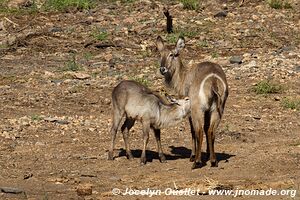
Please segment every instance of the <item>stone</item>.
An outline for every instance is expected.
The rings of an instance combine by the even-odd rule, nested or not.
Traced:
[[[52,72],[46,71],[44,73],[44,77],[48,78],[49,77],[53,77],[56,75]]]
[[[243,58],[244,57],[238,56],[232,56],[229,61],[230,61],[231,64],[242,64],[243,60],[242,62]]]
[[[296,66],[294,70],[296,72],[300,72],[300,65],[298,66]]]
[[[83,73],[79,72],[74,72],[76,73],[72,73],[73,78],[75,78],[81,80],[88,79],[92,77],[88,74]]]
[[[81,184],[79,185],[78,186],[76,190],[77,194],[77,195],[82,196],[92,195],[92,185],[90,184]]]
[[[256,67],[257,63],[256,65],[256,60],[255,62],[254,60],[250,62],[245,66],[249,68]]]
[[[0,187],[0,192],[7,193],[17,194],[24,193],[24,190],[18,188],[8,187]]]
[[[274,99],[276,101],[280,101],[282,99],[278,96],[275,96]]]
[[[214,17],[223,18],[225,18],[227,16],[228,12],[226,11],[222,11],[218,12],[218,13],[214,15]]]

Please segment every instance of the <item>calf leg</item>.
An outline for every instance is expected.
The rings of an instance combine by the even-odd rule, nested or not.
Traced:
[[[160,129],[153,129],[154,131],[155,136],[157,144],[157,149],[159,156],[160,162],[166,162],[166,159],[163,152],[161,144],[161,134]]]
[[[150,123],[148,120],[147,121],[143,121],[142,123],[143,129],[143,149],[141,157],[141,164],[146,164],[147,159],[146,158],[146,150],[149,139]]]
[[[126,117],[126,119],[124,123],[121,128],[121,130],[122,132],[125,145],[126,154],[127,158],[131,160],[132,158],[133,160],[133,156],[130,149],[130,142],[128,142],[129,134],[130,129],[132,128],[135,122],[135,120],[131,118]]]

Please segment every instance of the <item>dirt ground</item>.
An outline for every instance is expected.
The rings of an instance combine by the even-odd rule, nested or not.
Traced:
[[[121,1],[101,2],[90,11],[44,12],[25,14],[0,14],[0,37],[2,41],[0,48],[0,186],[0,199],[143,199],[147,196],[113,195],[112,189],[117,188],[124,192],[128,188],[139,190],[172,188],[176,191],[185,188],[193,188],[205,193],[210,189],[238,189],[259,190],[272,188],[276,190],[289,189],[298,191],[295,197],[289,195],[265,196],[238,196],[237,199],[300,199],[300,111],[296,109],[284,108],[283,103],[285,98],[300,99],[300,5],[298,1],[291,1],[292,9],[273,9],[264,1],[246,1],[241,7],[237,1],[213,1],[206,3],[197,11],[184,9],[182,5],[176,1],[157,1],[139,0],[127,2]],[[154,136],[151,134],[147,152],[148,160],[147,165],[141,166],[139,158],[141,154],[142,144],[141,126],[138,122],[131,132],[130,141],[135,159],[131,161],[126,159],[122,135],[118,134],[114,161],[107,160],[107,151],[110,145],[111,107],[111,91],[121,79],[135,79],[148,85],[151,89],[161,92],[175,93],[163,86],[163,78],[159,73],[159,55],[155,46],[155,38],[160,35],[174,45],[178,34],[165,34],[165,18],[162,11],[164,6],[168,7],[173,19],[175,32],[183,34],[187,43],[183,55],[184,63],[189,66],[202,61],[211,61],[221,64],[227,76],[230,89],[230,94],[223,118],[218,130],[215,147],[220,166],[212,169],[209,162],[201,169],[191,170],[192,165],[189,161],[191,145],[191,136],[187,120],[175,127],[162,130],[162,145],[167,158],[167,163],[159,163]],[[283,90],[277,94],[257,95],[252,88],[260,81],[269,79],[282,86]],[[151,199],[230,199],[234,196],[174,196],[160,195]],[[78,189],[83,187],[92,188],[92,195],[78,196]],[[3,192],[4,186],[24,191],[18,194]],[[239,56],[242,60],[242,64],[233,64],[229,61],[232,56]],[[224,9],[225,3],[228,13],[226,17],[213,17]],[[203,145],[203,152],[207,147]]]

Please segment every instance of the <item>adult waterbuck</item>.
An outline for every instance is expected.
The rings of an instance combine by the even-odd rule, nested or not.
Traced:
[[[226,76],[220,65],[209,62],[203,62],[189,69],[184,66],[181,59],[180,54],[185,45],[184,37],[180,37],[177,42],[175,49],[170,49],[166,47],[162,38],[158,36],[156,44],[161,56],[160,71],[163,76],[164,74],[166,85],[172,88],[181,96],[189,96],[191,103],[191,115],[189,119],[192,136],[192,151],[190,160],[193,164],[192,169],[202,166],[201,159],[201,147],[203,139],[203,131],[206,135],[207,147],[207,154],[211,162],[211,166],[217,167],[218,166],[214,149],[215,133],[221,119],[224,109],[227,97],[228,97],[228,88]]]
[[[125,121],[121,128],[123,135],[127,157],[127,158],[131,159],[133,158],[128,141],[129,131],[133,126],[136,120],[142,121],[143,139],[143,149],[141,157],[141,163],[146,164],[146,149],[149,138],[149,133],[150,129],[154,130],[160,162],[164,162],[166,159],[162,150],[160,138],[160,129],[175,125],[190,113],[190,100],[187,98],[179,100],[173,100],[172,104],[165,100],[159,95],[142,85],[134,81],[121,81],[113,90],[112,95],[113,117],[111,132],[111,146],[108,155],[108,160],[113,160],[113,153],[117,131],[123,117],[126,117]]]

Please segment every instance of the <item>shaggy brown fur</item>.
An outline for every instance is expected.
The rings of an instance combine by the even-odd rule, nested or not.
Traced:
[[[181,96],[189,96],[191,101],[191,117],[189,118],[191,127],[193,146],[190,160],[194,162],[192,169],[202,165],[201,162],[201,148],[203,137],[203,131],[206,135],[207,147],[207,155],[209,155],[212,166],[218,166],[214,149],[215,133],[221,119],[224,109],[227,97],[228,97],[228,87],[225,73],[219,65],[211,62],[203,62],[190,69],[185,68],[181,60],[180,54],[185,45],[183,37],[178,39],[175,49],[171,50],[166,47],[161,37],[158,37],[156,43],[161,56],[161,62],[160,71],[162,75],[164,75],[166,84],[172,88]]]

